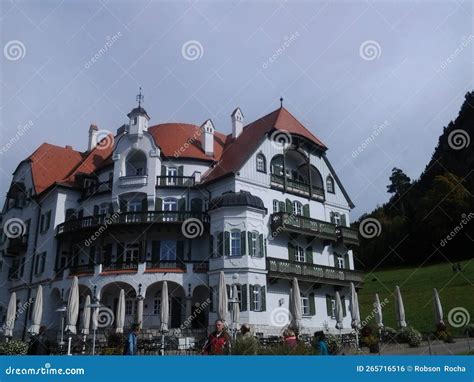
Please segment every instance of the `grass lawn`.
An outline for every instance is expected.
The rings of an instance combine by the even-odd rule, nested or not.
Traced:
[[[385,325],[397,329],[396,322],[394,293],[396,284],[400,286],[402,296],[404,304],[407,324],[414,327],[422,332],[429,332],[434,331],[433,296],[433,288],[437,287],[443,308],[445,324],[448,324],[448,312],[455,307],[463,307],[470,313],[470,322],[474,324],[474,260],[461,262],[462,268],[462,273],[453,273],[450,263],[443,263],[424,266],[420,268],[415,267],[384,270],[366,274],[363,287],[359,292],[359,301],[362,320],[371,315],[375,293],[379,293],[381,302],[387,297],[388,302],[383,309],[383,320]],[[458,335],[462,334],[462,328],[456,328],[450,327],[451,334]],[[374,325],[375,319],[371,318],[368,323]]]

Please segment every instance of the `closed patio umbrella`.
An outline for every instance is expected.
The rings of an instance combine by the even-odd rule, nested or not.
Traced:
[[[232,314],[233,334],[233,335],[235,339],[237,328],[237,326],[240,319],[240,309],[238,297],[238,292],[237,285],[235,284],[233,285],[232,294],[232,298],[234,301],[232,304]]]
[[[219,275],[218,294],[218,318],[223,321],[225,321],[227,317],[228,311],[228,303],[226,286],[225,281],[224,273],[222,270]]]
[[[375,319],[378,327],[381,329],[384,327],[383,322],[382,308],[378,294],[375,294],[374,310],[375,314]]]
[[[301,297],[299,285],[297,278],[293,278],[292,283],[291,293],[290,314],[291,322],[292,326],[296,329],[300,327],[302,318],[302,314]]]
[[[351,324],[352,328],[356,330],[360,329],[360,314],[359,309],[358,296],[355,288],[354,283],[351,282],[350,286],[351,292],[350,308],[351,314],[351,320],[352,320]]]
[[[67,308],[67,318],[66,316],[67,322],[66,328],[65,330],[70,332],[76,335],[76,324],[78,319],[79,311],[79,292],[78,279],[76,275],[72,280],[72,284],[69,293]]]
[[[125,320],[125,293],[123,289],[120,289],[119,299],[118,301],[116,315],[116,333],[123,333],[124,324]]]
[[[439,294],[436,288],[434,288],[433,291],[434,295],[433,304],[435,321],[435,325],[444,325],[443,315],[443,311],[440,299]]]
[[[335,315],[336,323],[335,327],[340,330],[343,329],[343,310],[342,303],[339,292],[337,290],[336,294],[335,303]]]
[[[43,292],[41,284],[38,288],[33,308],[32,317],[32,324],[29,329],[30,334],[34,335],[38,335],[40,329],[43,311]]]
[[[16,318],[16,292],[12,292],[9,302],[7,310],[7,312],[5,324],[5,331],[4,333],[6,337],[12,337]]]
[[[405,313],[403,301],[400,290],[399,286],[396,286],[396,309],[397,323],[400,328],[403,328],[407,326],[405,319]]]
[[[83,316],[83,324],[82,333],[84,336],[89,334],[90,322],[91,314],[91,310],[90,306],[91,302],[90,295],[87,295],[86,298],[84,305]]]
[[[164,332],[168,331],[169,313],[169,304],[168,287],[167,280],[163,282],[162,290],[161,303],[160,320],[161,322],[160,327],[160,331]]]

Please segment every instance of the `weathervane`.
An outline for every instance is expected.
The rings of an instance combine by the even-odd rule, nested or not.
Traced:
[[[139,93],[136,97],[136,99],[138,102],[138,107],[141,107],[141,104],[144,100],[144,96],[142,94],[142,89],[143,88],[139,87]]]
[[[283,99],[284,101],[283,97],[280,97],[280,102],[282,108],[283,106]]]

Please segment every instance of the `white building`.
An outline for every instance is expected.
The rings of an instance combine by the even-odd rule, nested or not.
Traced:
[[[170,328],[203,328],[212,325],[216,317],[218,275],[223,270],[228,286],[237,282],[240,305],[240,323],[249,322],[257,334],[280,334],[288,320],[291,280],[296,276],[301,292],[303,332],[327,328],[334,331],[334,295],[339,290],[345,309],[344,328],[350,329],[349,286],[351,281],[360,286],[363,274],[355,271],[351,246],[358,245],[357,232],[349,228],[349,212],[353,205],[327,158],[325,145],[282,107],[244,127],[244,117],[239,107],[231,114],[232,134],[226,135],[218,132],[210,119],[200,125],[168,123],[149,126],[149,116],[140,105],[128,114],[129,123],[118,129],[114,138],[92,124],[89,130],[88,151],[81,152],[44,143],[15,170],[2,215],[3,235],[1,242],[0,300],[3,306],[0,316],[4,319],[11,292],[16,291],[19,307],[25,307],[26,312],[18,315],[14,333],[20,337],[30,324],[32,306],[26,302],[35,297],[37,285],[43,285],[44,297],[43,325],[58,331],[59,314],[55,311],[67,297],[73,275],[79,278],[82,310],[87,293],[115,313],[120,289],[126,292],[126,325],[138,320],[147,332],[159,329],[161,289],[164,280],[168,281],[170,300]],[[11,230],[13,219],[19,219],[22,237]],[[139,305],[144,315],[138,318]]]

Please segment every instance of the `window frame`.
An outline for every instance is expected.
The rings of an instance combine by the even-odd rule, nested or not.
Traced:
[[[335,185],[334,178],[330,175],[328,175],[326,179],[326,190],[328,193],[335,194]]]
[[[230,231],[229,240],[229,256],[235,257],[237,256],[241,256],[241,244],[242,246],[241,239],[241,231],[239,230],[232,230]],[[238,243],[239,244],[234,246],[234,243]],[[235,249],[235,254],[234,252]]]
[[[266,166],[266,159],[264,154],[262,153],[258,153],[256,156],[256,171],[259,172],[263,173],[267,173]]]
[[[253,311],[258,312],[262,311],[261,308],[262,308],[262,304],[261,287],[259,284],[255,284],[254,286],[253,284],[253,292],[252,290],[253,295],[252,297]]]
[[[305,249],[302,247],[298,245],[296,245],[295,248],[295,260],[298,262],[302,262],[302,263],[306,262],[306,256]]]
[[[296,200],[292,202],[293,213],[298,216],[303,216],[303,204],[300,202]]]
[[[309,316],[311,315],[310,308],[310,303],[309,301],[310,297],[308,293],[306,293],[300,292],[301,308],[301,314],[304,316]]]
[[[170,240],[164,239],[166,240],[161,240],[160,249],[160,261],[167,262],[173,262],[177,261],[177,241],[175,240]],[[174,249],[174,254],[173,252]]]

